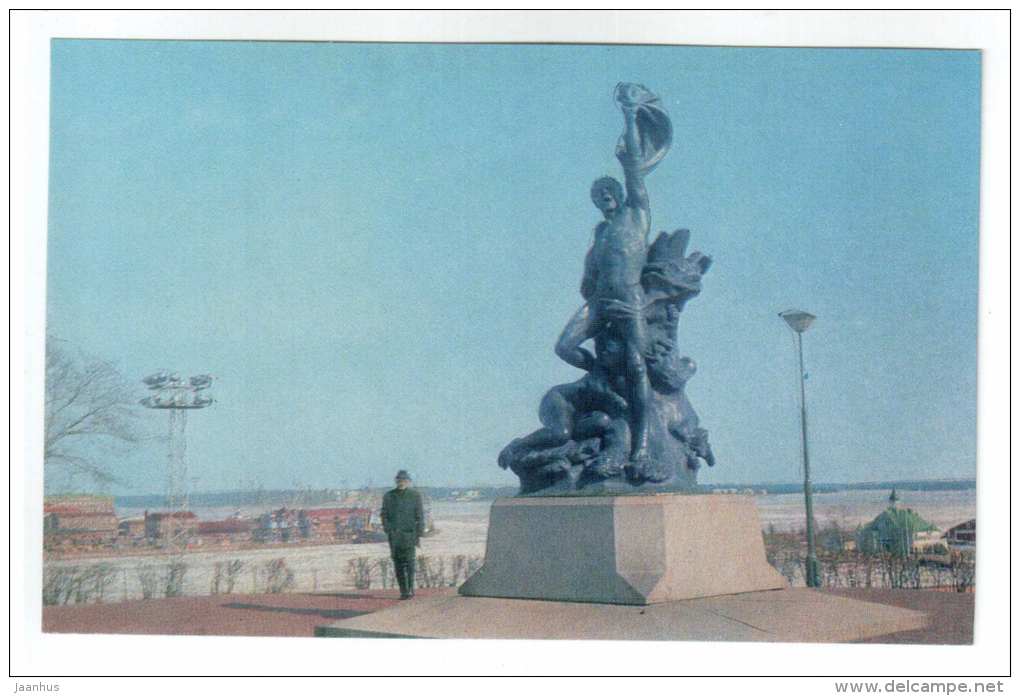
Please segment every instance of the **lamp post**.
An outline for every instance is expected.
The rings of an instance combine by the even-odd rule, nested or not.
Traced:
[[[802,342],[802,335],[811,325],[816,317],[809,313],[793,309],[780,312],[779,316],[784,319],[797,336],[797,342],[800,388],[802,451],[804,474],[804,488],[806,515],[807,552],[806,567],[806,586],[811,587],[820,587],[819,565],[816,553],[810,469],[808,448],[804,369]]]

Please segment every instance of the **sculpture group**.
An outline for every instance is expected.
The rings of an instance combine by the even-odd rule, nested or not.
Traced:
[[[639,84],[620,83],[614,95],[624,117],[624,131],[615,150],[624,172],[624,185],[609,176],[596,180],[591,189],[592,200],[603,216],[586,257],[581,292],[585,302],[565,326],[556,346],[557,356],[586,373],[578,381],[553,387],[542,399],[538,415],[543,427],[510,443],[499,455],[499,465],[520,477],[521,494],[559,494],[693,489],[701,462],[715,465],[708,438],[685,394],[685,385],[697,370],[694,361],[679,354],[676,345],[678,321],[686,302],[700,293],[702,276],[711,266],[711,258],[696,251],[686,255],[689,231],[663,232],[649,245],[650,209],[644,179],[666,155],[672,143],[672,124],[658,97]],[[591,339],[595,352],[582,346]]]

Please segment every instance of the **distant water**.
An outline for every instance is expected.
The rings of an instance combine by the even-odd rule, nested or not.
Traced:
[[[888,492],[871,490],[813,494],[814,517],[819,527],[828,526],[834,522],[843,528],[852,529],[859,524],[866,524],[888,507]],[[972,489],[936,491],[898,491],[900,507],[912,509],[922,517],[942,530],[976,517],[976,491]],[[763,529],[772,524],[779,531],[802,529],[805,523],[804,498],[802,494],[754,495]],[[463,526],[480,525],[487,527],[490,501],[465,503],[437,502],[433,504],[433,513],[437,528],[442,530],[446,521],[455,522],[458,530]]]
[[[872,490],[857,490],[813,495],[813,505],[816,522],[821,528],[834,522],[843,528],[851,529],[868,522],[888,507],[888,492]],[[976,490],[925,491],[897,491],[900,500],[898,504],[901,508],[911,508],[923,518],[942,530],[976,517]],[[803,528],[805,523],[804,498],[802,494],[781,494],[775,495],[755,496],[763,527],[773,524],[779,530],[790,530]]]
[[[843,528],[852,528],[868,522],[888,506],[888,492],[877,490],[859,490],[814,494],[813,499],[816,522],[823,527],[835,522]],[[976,517],[976,490],[970,489],[935,491],[898,491],[900,507],[908,507],[942,530]],[[473,542],[484,541],[491,501],[458,502],[436,501],[430,506],[437,529],[454,536],[467,535]],[[763,528],[771,524],[780,530],[792,530],[804,527],[804,497],[799,494],[754,495]],[[224,519],[238,511],[245,517],[254,517],[269,509],[244,506],[239,509],[235,507],[192,507],[200,520]],[[142,516],[144,509],[118,508],[117,513],[120,517]],[[480,532],[472,529],[476,524],[482,527]]]

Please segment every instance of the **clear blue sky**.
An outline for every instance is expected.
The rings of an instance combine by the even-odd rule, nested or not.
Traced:
[[[638,81],[660,94],[674,121],[675,147],[648,181],[655,230],[689,227],[693,246],[715,257],[701,296],[687,304],[678,343],[700,366],[687,391],[712,438],[719,463],[702,481],[796,481],[800,472],[794,341],[776,312],[795,306],[820,316],[805,338],[813,477],[820,482],[968,476],[975,474],[977,261],[980,113],[980,54],[958,51],[551,46],[395,45],[308,43],[57,40],[53,43],[48,330],[138,378],[158,369],[214,373],[217,404],[189,419],[189,466],[200,490],[231,488],[254,479],[269,487],[381,484],[406,467],[422,485],[515,484],[494,462],[502,445],[538,426],[536,409],[546,388],[579,376],[551,350],[557,334],[576,307],[583,259],[598,214],[587,197],[593,178],[619,172],[612,152],[623,121],[610,96],[617,81]],[[128,483],[115,492],[160,492],[165,453],[155,442],[109,464]],[[141,414],[160,432],[165,414]]]

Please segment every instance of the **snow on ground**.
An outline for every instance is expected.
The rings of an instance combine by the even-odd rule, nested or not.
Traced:
[[[389,557],[386,543],[321,546],[293,546],[250,550],[195,552],[183,556],[188,568],[185,575],[184,595],[206,595],[211,593],[217,563],[237,559],[245,563],[234,588],[234,592],[263,592],[265,585],[265,567],[271,560],[283,558],[295,577],[293,592],[351,590],[355,586],[347,570],[350,560],[357,558],[383,559]],[[483,557],[491,501],[474,502],[433,502],[432,507],[433,520],[438,533],[423,540],[421,554],[450,561],[456,556]],[[816,520],[820,529],[834,522],[843,528],[852,529],[869,521],[887,506],[887,492],[871,490],[816,494],[814,498]],[[47,560],[47,569],[108,563],[114,567],[114,578],[103,601],[118,601],[142,598],[140,575],[148,568],[162,573],[170,559],[164,556],[134,556],[120,558]],[[911,508],[943,530],[953,525],[975,517],[976,503],[975,490],[960,491],[900,491],[901,506]],[[780,530],[798,530],[804,526],[804,500],[800,494],[755,496],[763,528],[773,525]]]

